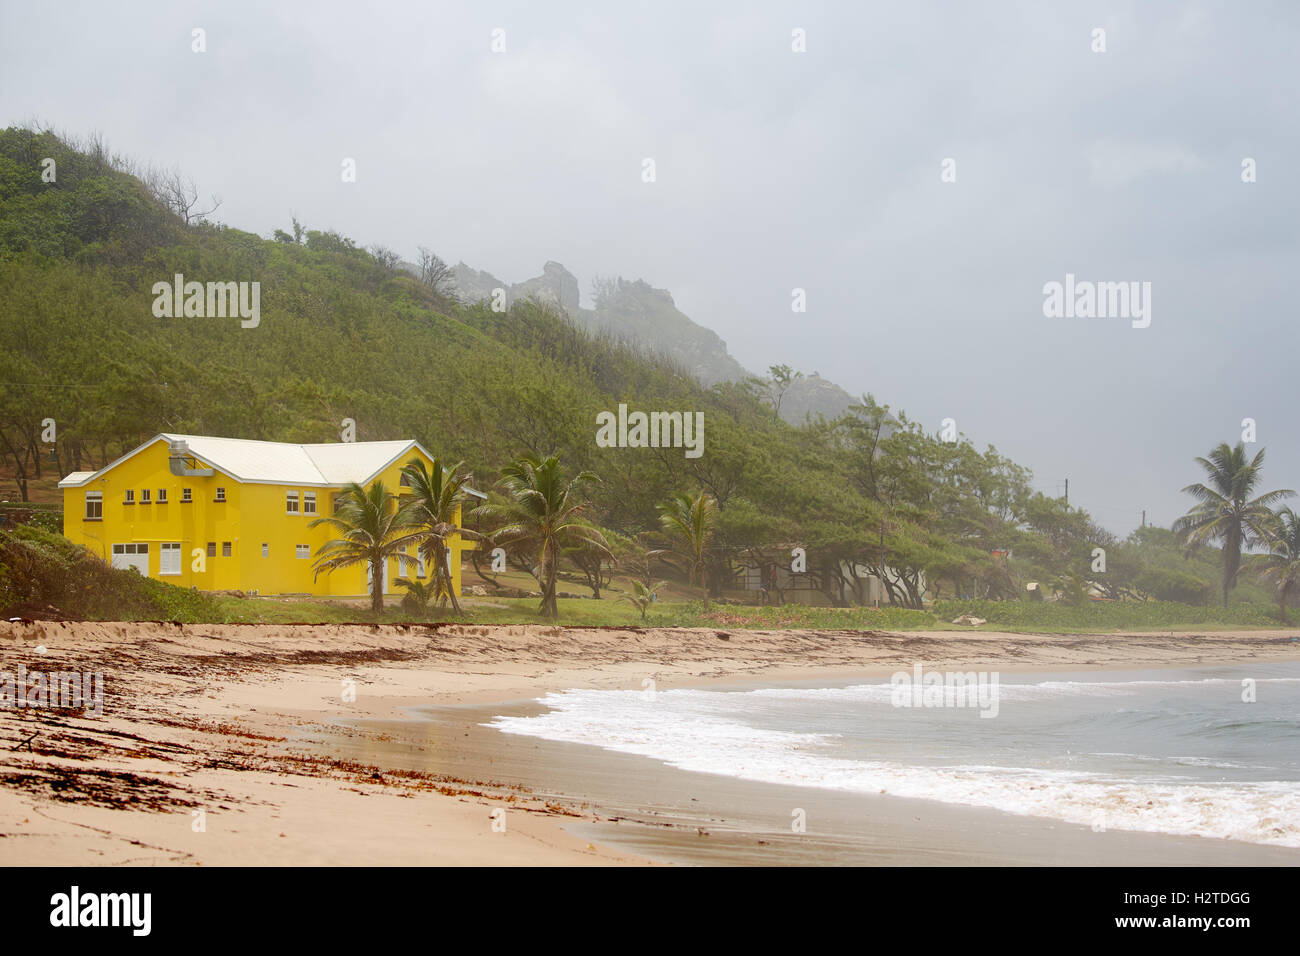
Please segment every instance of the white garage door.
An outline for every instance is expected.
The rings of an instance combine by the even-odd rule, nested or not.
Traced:
[[[149,569],[149,544],[126,543],[128,544],[113,544],[111,563],[112,567],[122,569],[133,568],[143,575],[148,575]]]

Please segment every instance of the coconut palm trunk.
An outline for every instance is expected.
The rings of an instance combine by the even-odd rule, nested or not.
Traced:
[[[450,561],[450,548],[439,538],[433,543],[434,559],[430,566],[436,568],[439,576],[438,586],[445,592],[455,614],[461,615],[461,607],[455,590]]]
[[[384,585],[384,558],[373,553],[368,565],[370,570],[371,611],[377,615],[383,611]]]
[[[553,620],[558,618],[558,562],[553,543],[548,541],[543,550],[543,568],[544,584],[542,604],[540,610],[543,616]]]

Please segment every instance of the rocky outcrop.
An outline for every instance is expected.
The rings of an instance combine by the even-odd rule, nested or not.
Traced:
[[[588,330],[605,332],[622,341],[666,355],[706,386],[755,377],[730,355],[724,342],[715,332],[697,323],[678,309],[670,293],[640,280],[597,280],[595,309],[580,308],[578,279],[559,263],[547,261],[540,276],[512,284],[460,262],[453,269],[454,292],[466,304],[492,300],[497,289],[503,290],[506,306],[529,299],[552,305]],[[782,401],[781,418],[797,424],[820,415],[830,418],[842,413],[855,399],[847,392],[815,373],[792,382]]]
[[[613,336],[666,355],[706,385],[744,379],[750,374],[728,353],[725,342],[713,331],[697,324],[677,308],[671,294],[666,290],[656,288],[641,280],[630,281],[621,279],[598,281],[596,309],[584,311],[579,322],[589,328],[607,332]]]
[[[497,288],[503,290],[507,307],[517,302],[531,299],[557,307],[576,321],[579,317],[579,288],[577,278],[559,263],[549,261],[543,266],[543,275],[513,284],[504,282],[492,274],[474,269],[462,262],[453,267],[453,291],[461,301],[467,304],[483,301],[491,301]]]
[[[578,280],[559,263],[549,261],[544,264],[542,276],[527,280],[511,287],[510,296],[512,300],[528,299],[530,298],[557,306],[572,318],[577,318],[579,311],[579,291]]]
[[[467,304],[491,299],[494,289],[499,288],[509,289],[509,285],[487,272],[473,269],[463,262],[459,262],[453,269],[453,290],[458,299]]]
[[[833,418],[841,414],[851,405],[859,401],[839,386],[814,372],[792,382],[781,402],[781,417],[792,424],[801,424],[809,417],[814,420],[819,416]]]

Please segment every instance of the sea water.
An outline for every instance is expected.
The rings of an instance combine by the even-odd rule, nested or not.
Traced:
[[[540,698],[547,710],[535,716],[498,716],[487,725],[503,732],[595,746],[649,758],[681,769],[764,782],[917,798],[1053,819],[1088,826],[1229,839],[1283,847],[1300,847],[1300,662],[1296,663],[1174,670],[999,675],[997,714],[990,720],[970,706],[900,707],[896,685],[888,680],[740,689],[570,690]]]

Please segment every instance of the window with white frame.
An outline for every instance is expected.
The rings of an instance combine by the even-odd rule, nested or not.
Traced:
[[[160,488],[158,491],[157,502],[161,504],[167,502],[167,490]]]
[[[229,540],[222,543],[222,557],[231,557],[232,553],[232,544]]]
[[[160,556],[159,575],[179,575],[181,571],[181,544],[176,542],[171,543],[163,542],[160,546]]]
[[[307,559],[310,555],[310,549],[308,544],[299,544],[295,546],[296,557],[299,559]]]
[[[417,575],[421,580],[427,576],[426,560],[423,551],[417,551]]]
[[[181,500],[183,503],[192,501],[192,489],[188,487],[184,487],[182,490],[182,495]]]
[[[135,504],[134,489],[125,489],[124,494],[124,504],[129,505]]]
[[[145,504],[151,503],[151,490],[146,488],[141,490],[140,499],[140,503]]]
[[[291,491],[286,493],[286,512],[290,514],[295,514],[299,513],[299,497],[297,491]]]
[[[263,558],[267,558],[269,554],[269,544],[265,542],[261,544],[261,555]]]
[[[226,489],[223,487],[217,487],[215,491],[214,501],[223,502],[226,500]]]
[[[102,520],[102,505],[103,493],[99,491],[87,491],[85,497],[85,518],[88,520]]]
[[[302,508],[304,514],[316,514],[316,494],[313,492],[303,492],[303,499]]]

